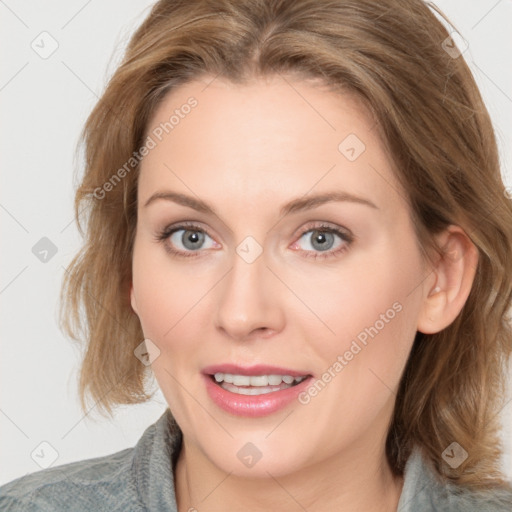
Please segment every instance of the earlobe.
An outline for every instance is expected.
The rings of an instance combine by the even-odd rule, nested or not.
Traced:
[[[427,334],[432,334],[440,331],[452,323],[461,311],[470,293],[476,271],[478,260],[478,250],[463,230],[458,226],[450,225],[438,238],[438,242],[443,252],[432,270],[432,279],[425,279],[423,304],[418,319],[417,331]]]
[[[133,286],[133,282],[130,286],[130,298],[131,306],[134,312],[138,315],[137,307],[136,302]]]

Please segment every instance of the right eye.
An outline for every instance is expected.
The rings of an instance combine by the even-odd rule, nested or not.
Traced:
[[[206,231],[195,224],[184,223],[179,225],[169,226],[157,235],[157,240],[163,242],[166,250],[171,254],[181,257],[195,257],[199,255],[200,249],[204,249],[204,243],[207,238],[214,242],[208,248],[220,247],[207,233]]]

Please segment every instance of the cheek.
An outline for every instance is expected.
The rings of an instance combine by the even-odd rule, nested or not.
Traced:
[[[341,355],[347,363],[343,373],[361,372],[361,367],[378,369],[382,376],[395,382],[404,365],[414,339],[420,303],[418,283],[422,281],[419,256],[410,251],[397,252],[390,243],[381,250],[366,254],[364,258],[359,253],[356,264],[351,265],[349,261],[340,271],[327,274],[316,274],[303,281],[301,294],[307,293],[308,305],[329,329],[323,337],[323,343],[316,346],[320,357],[330,367]]]
[[[169,262],[169,257],[160,246],[153,246],[148,243],[135,243],[133,259],[133,286],[138,314],[145,336],[158,342],[163,342],[183,319],[186,319],[187,313],[198,300],[200,294],[197,288],[201,281],[180,271],[180,267]]]

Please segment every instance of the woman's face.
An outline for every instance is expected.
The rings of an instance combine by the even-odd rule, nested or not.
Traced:
[[[154,375],[183,433],[187,448],[228,473],[255,476],[282,475],[317,464],[366,453],[382,455],[398,384],[416,332],[424,294],[426,270],[421,260],[410,213],[372,119],[354,97],[329,92],[316,83],[277,78],[240,87],[218,79],[190,83],[171,93],[157,109],[148,128],[147,153],[142,162],[138,193],[138,220],[133,258],[132,305],[156,357],[152,364]]]

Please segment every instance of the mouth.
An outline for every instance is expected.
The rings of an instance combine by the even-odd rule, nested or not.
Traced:
[[[202,369],[207,394],[215,405],[232,415],[256,418],[272,414],[294,404],[297,398],[314,380],[313,375],[306,370],[293,370],[289,368],[266,365],[241,366],[236,364],[224,364],[212,365]]]
[[[217,372],[213,374],[209,374],[210,379],[218,386],[227,391],[236,394],[254,396],[266,394],[284,390],[296,386],[309,377],[312,377],[309,374],[296,376],[276,374],[250,375]]]
[[[258,365],[250,367],[243,367],[231,364],[225,364],[207,367],[202,371],[207,394],[211,400],[217,407],[234,416],[256,418],[269,415],[293,405],[296,401],[298,396],[310,385],[314,379],[312,375],[306,371],[296,371],[280,367]]]

